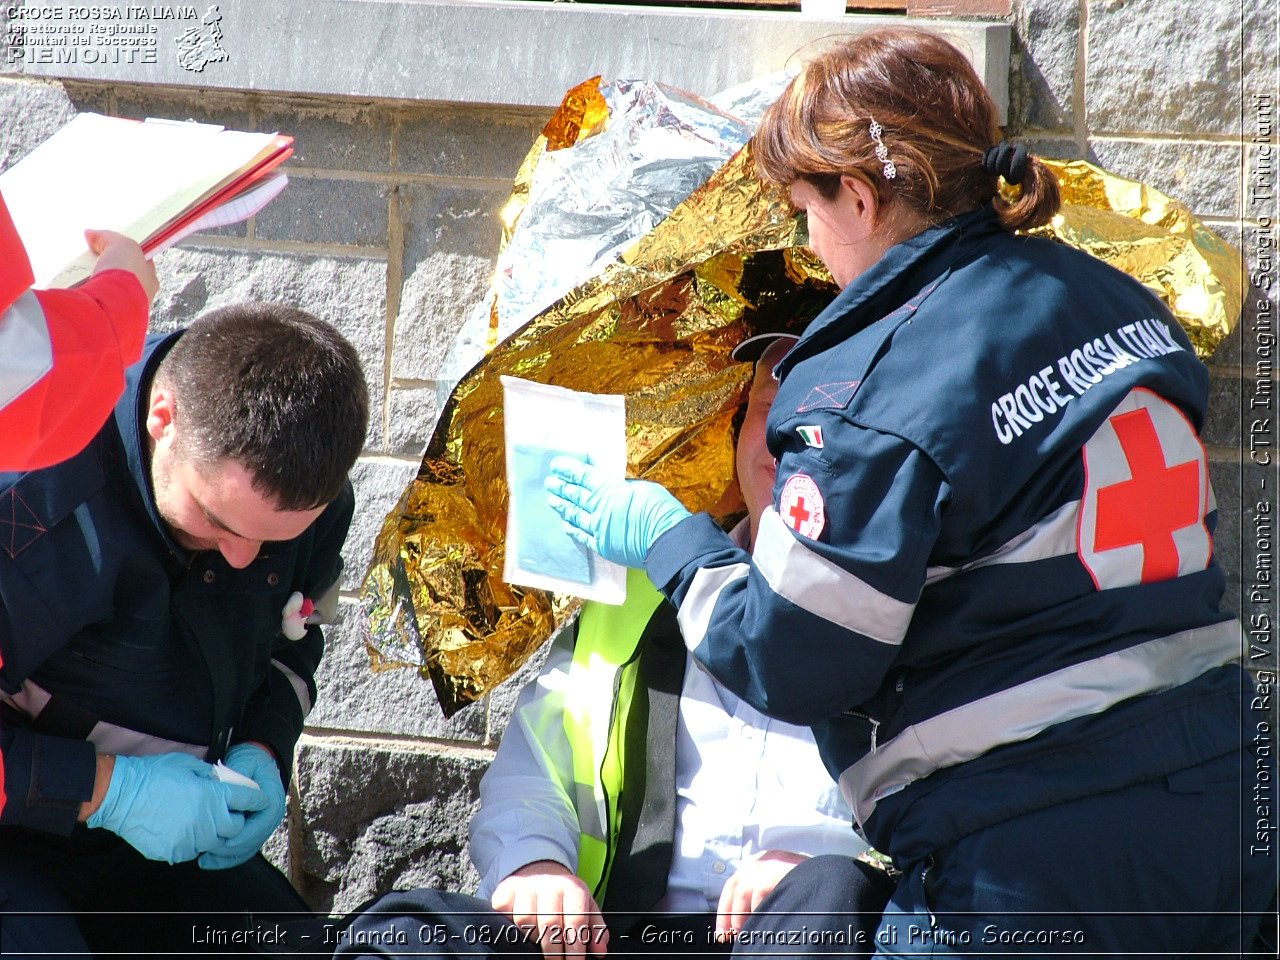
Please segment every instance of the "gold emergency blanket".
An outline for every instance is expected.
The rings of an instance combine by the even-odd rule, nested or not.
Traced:
[[[1232,331],[1241,313],[1243,265],[1240,253],[1193,217],[1185,205],[1140,182],[1112,175],[1087,162],[1046,161],[1060,178],[1064,207],[1051,224],[1037,231],[1087,251],[1131,275],[1156,292],[1177,317],[1202,359],[1208,359],[1217,345]]]
[[[733,471],[731,424],[751,371],[728,357],[735,343],[758,330],[800,329],[837,293],[828,273],[805,246],[805,222],[794,214],[784,193],[757,180],[744,143],[751,127],[682,92],[650,84],[602,84],[598,77],[572,90],[529,153],[504,212],[504,237],[484,331],[472,330],[469,340],[488,352],[461,379],[446,403],[417,475],[383,525],[363,587],[367,647],[374,670],[410,667],[431,680],[447,717],[512,675],[581,603],[502,581],[506,503],[501,376],[506,374],[587,392],[626,394],[629,475],[657,480],[693,510],[723,510]],[[1169,197],[1081,162],[1055,163],[1068,204],[1045,232],[1108,260],[1157,291],[1182,322],[1203,357],[1232,329],[1241,305],[1239,255]],[[538,195],[537,175],[549,158],[560,166],[552,190],[577,191],[592,178],[623,175],[685,197],[646,232],[637,231],[637,210],[646,206],[632,179],[610,197],[586,200],[606,206],[625,196],[612,217],[566,214],[554,195]],[[542,308],[535,304],[548,290],[546,275],[594,260],[604,263]],[[620,129],[625,142],[575,165],[575,153]],[[705,149],[713,135],[729,146],[723,163]],[[605,237],[625,220],[637,238]],[[683,190],[690,168],[712,171]],[[588,245],[565,254],[566,238]]]

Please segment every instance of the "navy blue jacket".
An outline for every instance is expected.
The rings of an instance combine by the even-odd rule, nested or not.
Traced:
[[[768,420],[768,444],[779,461],[774,504],[762,517],[753,556],[735,547],[704,514],[689,518],[659,538],[648,558],[648,574],[677,606],[688,647],[722,683],[768,714],[814,725],[818,744],[871,843],[905,861],[1005,817],[1178,769],[1240,748],[1241,688],[1239,623],[1218,610],[1225,579],[1211,557],[1215,503],[1198,432],[1207,402],[1207,374],[1177,324],[1152,291],[1088,255],[1045,239],[1011,236],[987,207],[952,220],[897,245],[841,293],[777,367],[781,385]]]
[[[144,428],[152,373],[179,333],[149,338],[142,360],[128,370],[126,391],[111,417],[88,448],[69,462],[25,474],[0,476],[0,695],[0,750],[3,754],[0,822],[67,834],[73,828],[80,803],[91,796],[96,753],[142,754],[181,750],[215,761],[231,743],[252,739],[270,745],[287,777],[294,749],[315,694],[314,673],[324,648],[321,628],[313,625],[297,643],[281,635],[282,608],[294,590],[316,600],[336,589],[342,565],[340,554],[355,503],[349,486],[303,535],[289,542],[265,544],[257,559],[243,570],[232,569],[215,550],[191,553],[176,545],[158,516],[149,478],[148,438]]]

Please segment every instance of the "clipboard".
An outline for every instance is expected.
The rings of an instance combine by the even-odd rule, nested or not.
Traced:
[[[292,136],[234,131],[210,124],[156,120],[138,121],[82,112],[0,176],[0,190],[31,263],[35,287],[69,287],[88,277],[96,258],[88,251],[82,234],[86,228],[111,229],[137,240],[149,256],[203,225],[233,222],[213,215],[230,203],[240,202],[231,208],[247,217],[279,193],[287,181],[271,182],[281,164],[293,153]],[[256,197],[258,206],[243,201]]]

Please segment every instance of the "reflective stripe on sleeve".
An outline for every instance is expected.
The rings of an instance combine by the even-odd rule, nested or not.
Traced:
[[[909,727],[843,772],[839,782],[859,824],[864,826],[880,800],[937,771],[971,760],[998,746],[1027,740],[1056,724],[1103,711],[1126,699],[1174,688],[1239,657],[1242,640],[1238,621],[1230,620],[1155,639],[1084,662],[1075,664],[937,715]]]
[[[18,298],[7,311],[0,315],[0,407],[7,405],[31,387],[53,369],[53,355],[48,326],[41,305],[33,292],[28,291]]]
[[[751,569],[749,564],[740,563],[722,567],[698,568],[676,616],[687,649],[695,651],[707,633],[713,612],[720,595],[726,586],[746,577]]]
[[[206,758],[209,747],[169,740],[105,722],[98,722],[87,739],[94,744],[96,752],[100,754],[135,756],[147,756],[175,752],[185,753],[201,759]]]
[[[286,677],[293,688],[301,709],[304,720],[309,714],[313,705],[307,683],[301,677],[279,660],[272,659],[271,663]]]
[[[810,614],[881,643],[900,646],[916,606],[888,596],[810,549],[788,529],[774,508],[770,507],[761,516],[752,560],[775,593]]]
[[[991,565],[1011,563],[1024,563],[1076,554],[1080,501],[1074,500],[1065,504],[994,551],[958,567],[937,566],[928,568],[926,582],[931,584],[960,573]]]
[[[204,759],[208,750],[208,746],[175,741],[91,717],[84,726],[93,723],[87,735],[82,730],[73,736],[82,737],[92,743],[99,754],[143,756],[180,752]],[[31,680],[26,680],[19,691],[12,696],[3,698],[6,703],[24,713],[35,722],[54,699],[49,692]],[[41,730],[56,736],[71,736],[71,731],[55,728]]]
[[[313,599],[313,614],[306,619],[308,624],[328,625],[335,622],[338,614],[341,582],[339,578],[320,596]]]

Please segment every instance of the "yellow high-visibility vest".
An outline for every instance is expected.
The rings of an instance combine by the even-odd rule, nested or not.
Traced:
[[[626,729],[637,680],[641,638],[651,618],[664,599],[641,569],[628,570],[626,602],[618,607],[589,601],[584,605],[579,619],[564,710],[564,726],[573,757],[574,797],[580,828],[577,874],[590,888],[601,906],[618,840],[620,825],[618,806],[623,780]],[[644,756],[633,761],[644,764]]]

